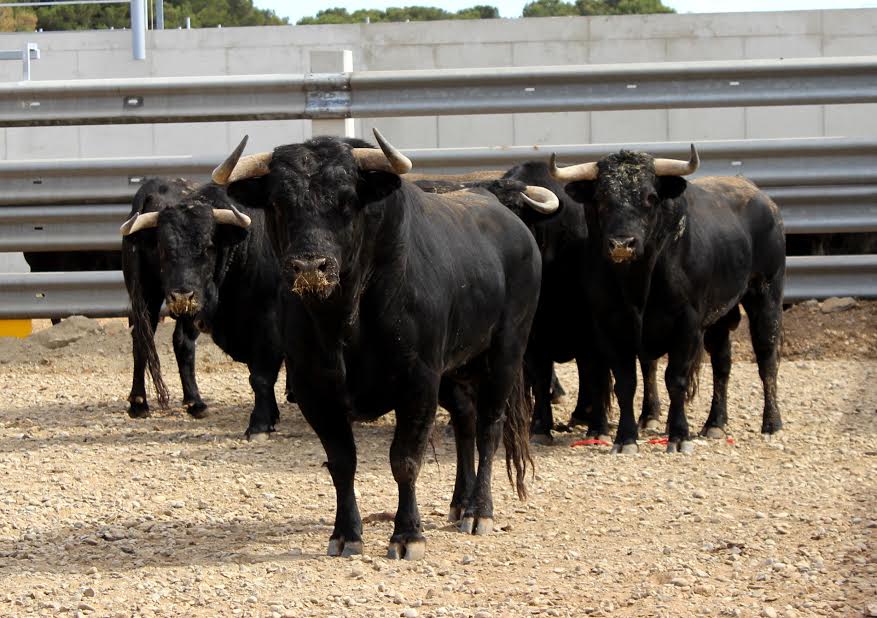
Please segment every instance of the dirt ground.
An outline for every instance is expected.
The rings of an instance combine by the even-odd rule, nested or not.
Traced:
[[[494,478],[497,531],[488,537],[463,536],[444,520],[454,480],[454,442],[440,431],[417,484],[427,539],[427,558],[417,563],[384,559],[397,494],[387,460],[393,417],[356,429],[359,452],[358,488],[364,523],[365,556],[333,559],[324,556],[333,518],[334,494],[320,445],[293,405],[282,404],[279,431],[269,442],[249,443],[241,438],[252,402],[245,368],[231,362],[207,340],[199,341],[198,378],[212,415],[193,421],[178,407],[135,422],[124,413],[130,378],[129,336],[122,320],[103,321],[100,329],[67,346],[49,350],[33,339],[0,341],[0,615],[169,616],[767,616],[877,616],[877,304],[863,302],[840,313],[823,313],[819,304],[798,305],[786,314],[786,358],[781,367],[779,393],[786,428],[780,439],[765,443],[760,437],[761,387],[750,355],[745,324],[736,332],[729,408],[731,441],[698,441],[693,455],[668,455],[645,435],[639,456],[610,456],[605,446],[569,447],[581,434],[560,434],[554,446],[534,446],[536,469],[527,503],[519,502],[499,471]],[[182,397],[170,346],[170,321],[159,328],[159,349],[174,401]],[[697,429],[707,416],[712,377],[706,365],[688,418]],[[567,364],[558,369],[569,395],[555,415],[565,421],[575,401],[575,368]]]

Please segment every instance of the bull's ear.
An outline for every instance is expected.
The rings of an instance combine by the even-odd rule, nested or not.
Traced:
[[[227,186],[227,192],[230,197],[239,203],[250,208],[259,209],[265,209],[269,208],[271,203],[270,199],[269,176],[256,177],[234,182]]]
[[[396,174],[380,171],[360,171],[357,186],[357,193],[360,203],[364,205],[372,202],[379,201],[385,198],[393,192],[399,189],[401,185],[401,178]]]
[[[687,182],[684,177],[676,176],[661,176],[657,178],[658,182],[658,195],[661,200],[675,199],[681,195],[685,190],[687,186]]]
[[[593,202],[595,190],[595,181],[587,180],[569,182],[565,187],[565,191],[570,198],[579,203],[587,204]]]

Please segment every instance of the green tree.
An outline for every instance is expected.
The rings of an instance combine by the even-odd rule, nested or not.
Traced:
[[[585,16],[602,15],[669,13],[675,12],[672,8],[668,7],[660,0],[577,0],[573,3],[562,0],[535,0],[524,6],[523,17],[541,17],[579,15]]]
[[[487,19],[499,17],[499,12],[497,8],[489,5],[477,5],[472,7],[454,12],[450,12],[440,8],[423,6],[393,7],[384,10],[359,10],[349,13],[345,8],[332,8],[319,11],[315,16],[305,17],[299,20],[297,24],[302,25],[353,23],[361,23],[367,20],[373,23],[382,22],[427,21],[454,19]]]
[[[37,19],[33,9],[26,7],[18,8],[4,7],[0,9],[0,31],[4,32],[25,31],[33,31],[36,29]]]
[[[288,23],[286,19],[279,18],[273,11],[255,8],[252,0],[164,0],[165,28],[185,27],[186,16],[190,18],[192,27],[246,26],[278,25]],[[66,5],[36,8],[37,26],[45,30],[85,30],[130,27],[130,8],[127,3],[108,5]]]

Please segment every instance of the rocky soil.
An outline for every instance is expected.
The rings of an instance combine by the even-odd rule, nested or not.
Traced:
[[[364,517],[365,556],[343,559],[324,556],[333,518],[334,494],[320,445],[293,405],[283,404],[279,432],[267,442],[249,443],[241,438],[252,403],[245,368],[231,362],[206,339],[199,342],[198,378],[212,415],[193,421],[178,407],[134,422],[125,413],[130,367],[128,334],[123,321],[86,322],[22,341],[0,339],[0,615],[169,616],[767,616],[877,616],[877,303],[860,303],[852,309],[826,314],[820,304],[799,305],[786,313],[786,361],[781,365],[780,397],[786,428],[780,439],[765,443],[760,436],[761,386],[749,353],[745,323],[735,335],[736,362],[731,377],[729,442],[698,441],[694,455],[668,455],[645,435],[639,456],[610,456],[605,446],[570,447],[580,434],[560,434],[554,446],[534,446],[536,469],[527,503],[517,501],[503,474],[494,475],[497,531],[488,537],[463,536],[445,521],[454,475],[454,442],[439,430],[417,485],[428,541],[426,559],[416,563],[384,559],[397,494],[387,462],[393,417],[358,427],[360,508]],[[170,345],[171,322],[160,326],[159,348],[174,401],[181,397]],[[689,417],[696,428],[706,418],[711,382],[707,365]],[[575,367],[558,368],[570,395],[555,414],[567,419],[575,399]]]

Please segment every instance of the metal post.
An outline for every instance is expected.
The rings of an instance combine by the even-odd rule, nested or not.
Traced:
[[[40,51],[37,43],[27,43],[23,52],[23,80],[28,82],[31,78],[31,60],[40,59]]]
[[[146,24],[145,0],[131,0],[130,8],[131,16],[132,43],[133,59],[138,60],[146,60],[145,36]]]
[[[352,50],[338,50],[336,51],[310,51],[310,72],[315,73],[348,73],[353,71]],[[355,137],[354,118],[341,118],[339,119],[312,119],[311,124],[311,136],[322,135],[330,135],[346,137]]]
[[[159,30],[164,30],[164,21],[163,0],[156,0],[155,11],[155,19],[156,21],[155,28]]]

